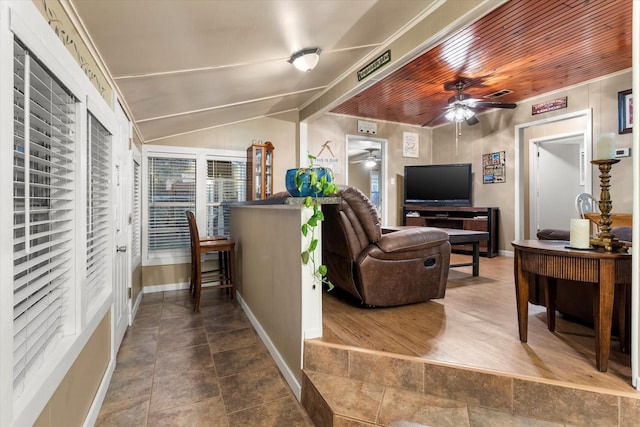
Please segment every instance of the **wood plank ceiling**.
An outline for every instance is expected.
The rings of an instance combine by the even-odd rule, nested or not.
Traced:
[[[623,70],[631,68],[631,26],[632,2],[627,0],[547,0],[543,1],[511,0],[408,64],[396,72],[333,109],[332,112],[373,119],[421,125],[428,123],[432,126],[444,123],[442,113],[453,93],[444,89],[444,83],[464,79],[471,85],[463,91],[474,98],[481,99],[487,95],[506,89],[514,92],[493,100],[501,102],[516,102]]]

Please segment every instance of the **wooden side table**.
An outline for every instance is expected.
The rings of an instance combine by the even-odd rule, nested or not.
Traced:
[[[594,283],[594,318],[596,365],[599,371],[607,372],[608,364],[614,295],[616,284],[622,289],[621,296],[625,296],[631,283],[631,255],[627,253],[615,253],[568,249],[566,241],[523,240],[511,242],[515,252],[514,267],[519,333],[521,342],[527,342],[529,282],[537,275],[549,277],[545,291],[545,297],[547,304],[547,312],[548,330],[555,331],[556,278]],[[625,310],[623,301],[620,308],[621,313],[619,321],[624,322]],[[627,338],[623,336],[624,325],[621,324],[621,341]]]

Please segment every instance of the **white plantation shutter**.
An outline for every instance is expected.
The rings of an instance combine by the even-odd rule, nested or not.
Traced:
[[[76,102],[73,96],[34,58],[19,43],[14,42],[14,108],[13,225],[14,365],[14,388],[18,396],[23,389],[25,378],[30,375],[35,363],[44,359],[48,348],[53,347],[62,334],[62,319],[65,308],[67,286],[73,282],[73,253],[72,249],[75,167],[74,163]]]
[[[141,205],[142,200],[141,193],[141,166],[139,162],[134,159],[133,162],[133,190],[132,213],[132,232],[131,255],[133,260],[139,259],[137,258],[141,256],[141,210],[142,212]]]
[[[94,301],[96,296],[108,286],[107,280],[108,250],[107,246],[109,238],[110,207],[109,201],[111,160],[111,135],[106,129],[93,115],[89,113],[88,118],[87,183],[87,248],[86,257],[87,295],[88,301]]]
[[[196,203],[195,191],[196,187],[196,163],[195,159],[152,157],[148,161],[148,181],[149,185],[148,198],[148,248],[149,252],[175,249],[188,248],[190,238],[185,210],[194,210]]]
[[[230,202],[246,201],[246,163],[243,161],[207,160],[207,235],[225,235],[228,237],[230,233]]]

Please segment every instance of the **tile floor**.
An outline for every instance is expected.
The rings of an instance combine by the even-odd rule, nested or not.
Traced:
[[[145,294],[134,323],[127,331],[117,357],[117,365],[96,424],[102,426],[313,426],[312,422],[289,388],[271,357],[239,305],[233,303],[220,291],[203,292],[200,313],[193,313],[189,291],[174,291],[153,294]]]

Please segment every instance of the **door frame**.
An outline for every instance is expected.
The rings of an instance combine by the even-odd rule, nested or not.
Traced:
[[[592,111],[591,108],[522,124],[515,126],[514,169],[515,178],[514,181],[515,192],[514,215],[514,234],[515,240],[523,240],[525,235],[524,207],[525,203],[524,196],[524,189],[522,185],[525,181],[525,153],[529,148],[524,146],[525,140],[524,133],[526,129],[533,127],[576,118],[585,118],[585,126],[582,132],[585,136],[584,140],[585,148],[585,159],[592,159],[592,134],[593,130],[592,117]],[[592,168],[585,168],[585,182],[592,182]]]
[[[580,166],[582,175],[581,180],[584,186],[584,192],[592,194],[592,168],[587,166],[587,136],[584,131],[576,131],[574,132],[562,133],[543,137],[530,139],[528,144],[529,154],[529,220],[530,238],[533,238],[536,227],[539,225],[539,207],[538,205],[539,197],[533,197],[534,191],[539,190],[538,181],[539,176],[537,166],[539,166],[539,157],[535,156],[536,148],[543,144],[554,143],[570,139],[574,139],[581,138],[582,142],[575,143],[581,146],[582,159],[578,160],[583,164]]]
[[[380,143],[380,156],[381,160],[380,165],[379,188],[380,200],[380,206],[382,225],[387,225],[388,216],[387,187],[387,177],[388,173],[387,160],[388,141],[387,139],[370,136],[365,136],[349,134],[345,134],[345,141],[344,155],[345,163],[345,182],[348,186],[349,166],[349,161],[348,157],[349,143],[356,140],[369,140],[376,143]]]

